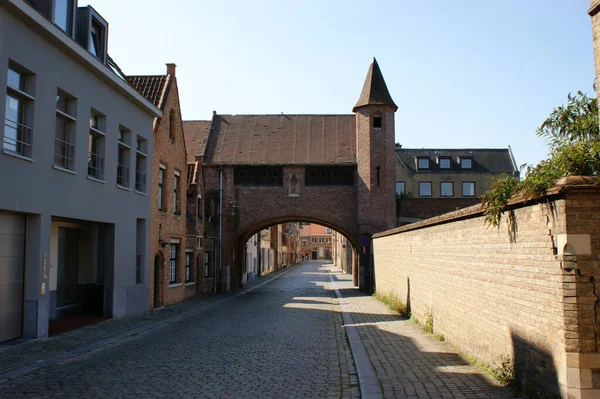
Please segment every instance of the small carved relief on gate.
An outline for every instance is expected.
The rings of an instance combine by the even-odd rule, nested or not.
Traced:
[[[290,177],[289,186],[289,197],[299,197],[299,179],[297,175],[293,173]]]

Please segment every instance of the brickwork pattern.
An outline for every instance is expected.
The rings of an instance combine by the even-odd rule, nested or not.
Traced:
[[[376,287],[381,293],[394,292],[409,306],[413,316],[423,322],[432,317],[434,331],[443,335],[464,352],[492,364],[498,364],[503,357],[512,358],[518,369],[525,369],[547,377],[554,390],[558,389],[559,370],[554,369],[564,362],[564,324],[561,292],[563,283],[561,264],[554,254],[553,234],[565,232],[564,199],[554,202],[554,211],[542,204],[514,209],[517,230],[510,233],[504,218],[500,228],[487,227],[479,216],[374,239]]]
[[[600,293],[596,282],[600,276],[600,229],[597,222],[600,217],[600,191],[596,185],[562,185],[551,196],[537,204],[515,203],[510,211],[505,214],[500,228],[486,227],[476,207],[444,216],[412,227],[406,226],[374,240],[377,290],[383,293],[394,292],[405,302],[415,317],[422,321],[432,318],[434,332],[440,333],[463,351],[491,364],[498,364],[504,356],[511,359],[519,379],[533,380],[550,392],[563,395],[592,394],[592,370],[600,365],[598,354],[598,317]]]
[[[352,277],[338,270],[334,277],[334,284],[342,293],[347,309],[351,314],[378,378],[385,398],[509,398],[514,397],[507,388],[501,386],[489,376],[482,373],[460,356],[450,345],[440,342],[433,337],[422,332],[418,326],[390,309],[373,297],[359,292],[357,288],[352,288]]]

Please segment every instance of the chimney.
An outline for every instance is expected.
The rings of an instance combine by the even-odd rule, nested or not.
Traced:
[[[167,74],[172,75],[174,78],[176,75],[176,64],[172,63],[168,63],[166,64],[167,68]]]

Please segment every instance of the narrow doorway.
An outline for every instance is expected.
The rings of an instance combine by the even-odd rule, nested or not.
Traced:
[[[79,253],[79,228],[58,227],[58,234],[57,269],[57,308],[63,308],[72,306],[79,303],[77,294]]]

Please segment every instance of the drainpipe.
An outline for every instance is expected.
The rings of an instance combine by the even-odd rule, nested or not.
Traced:
[[[222,286],[222,233],[223,223],[222,216],[223,194],[223,174],[222,167],[219,167],[219,282]]]

